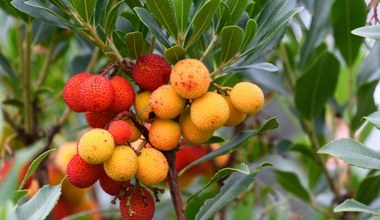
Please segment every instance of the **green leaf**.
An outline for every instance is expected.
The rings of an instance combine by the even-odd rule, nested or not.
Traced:
[[[193,18],[191,22],[191,24],[193,28],[192,36],[190,38],[186,43],[185,49],[189,48],[192,44],[194,44],[201,35],[211,23],[211,21],[217,10],[221,2],[221,0],[207,0],[204,4],[196,13]],[[187,34],[189,31],[189,27],[186,32]]]
[[[166,29],[174,39],[178,39],[178,27],[174,13],[173,7],[172,5],[172,1],[166,0],[157,1],[155,0],[146,0],[146,3],[154,16],[162,26],[166,28]]]
[[[232,58],[238,53],[243,41],[244,36],[244,32],[243,31],[240,27],[236,26],[227,26],[222,29],[221,36],[221,59],[222,63],[225,63]]]
[[[165,49],[164,55],[167,60],[173,65],[178,61],[185,58],[186,54],[186,52],[184,48],[179,45],[174,45],[174,46],[166,50]]]
[[[242,192],[246,190],[253,182],[256,176],[259,171],[258,169],[254,169],[249,172],[249,174],[240,172],[235,172],[230,175],[224,182],[221,188],[219,193],[213,198],[206,200],[206,201],[197,214],[195,220],[206,220],[213,216],[215,213],[228,204],[233,200]]]
[[[365,178],[365,179],[361,181],[356,194],[355,199],[358,200],[358,201],[368,205],[369,204],[376,199],[379,193],[380,189],[380,176],[378,175],[376,176],[369,176]]]
[[[9,200],[7,201],[4,202],[6,203],[2,204],[0,202],[0,219],[9,220],[17,220],[17,216],[15,210],[15,205]]]
[[[357,28],[353,30],[352,31],[351,33],[355,35],[357,35],[363,37],[370,38],[376,40],[380,40],[380,26],[376,25],[371,25],[373,26],[366,26]]]
[[[373,113],[366,117],[363,117],[367,120],[372,124],[378,129],[380,130],[380,111],[377,111]]]
[[[307,202],[310,202],[310,195],[308,191],[304,188],[300,182],[300,181],[296,174],[289,172],[277,170],[274,170],[277,180],[282,187],[289,192],[301,199]]]
[[[359,212],[380,216],[380,212],[369,207],[353,199],[349,199],[337,206],[334,210],[334,212]]]
[[[101,25],[98,25],[96,28],[97,35],[98,35],[101,41],[106,42],[107,38],[107,33],[106,35],[105,31]]]
[[[356,36],[352,35],[351,32],[354,29],[365,25],[367,14],[366,9],[366,5],[364,1],[340,0],[336,0],[333,4],[330,14],[334,32],[335,44],[346,61],[347,65],[352,66],[359,52],[360,47],[363,41],[363,38]]]
[[[141,7],[143,6],[140,0],[124,0],[125,2],[129,7],[129,8],[133,9],[135,7]]]
[[[69,0],[69,1],[79,15],[84,21],[88,22],[93,14],[95,10],[96,0],[83,0],[85,1],[79,0]]]
[[[278,127],[278,123],[275,118],[271,118],[263,125],[259,128],[255,130],[243,131],[230,140],[230,141],[219,148],[200,158],[195,161],[194,161],[182,170],[179,174],[180,176],[184,173],[189,169],[194,166],[201,163],[212,159],[218,156],[229,153],[238,149],[241,145],[244,142],[250,138],[258,135],[267,130],[273,129]]]
[[[180,33],[184,33],[187,27],[187,24],[190,12],[191,5],[192,1],[190,0],[173,0],[173,4],[175,12],[175,14],[179,30]]]
[[[134,9],[140,19],[150,31],[165,47],[170,48],[171,45],[167,38],[163,34],[161,30],[153,16],[151,15],[149,11],[143,8],[137,7],[134,8]]]
[[[104,20],[106,16],[106,12],[109,1],[110,0],[97,0],[96,2],[94,16],[94,22],[95,26],[99,25],[103,25],[104,24]]]
[[[144,43],[143,34],[140,32],[131,32],[126,34],[125,39],[126,48],[128,52],[128,53],[132,58],[136,59],[142,55]]]
[[[0,76],[3,76],[4,74],[15,77],[14,72],[10,63],[8,59],[0,52]]]
[[[12,194],[13,202],[17,203],[19,200],[21,198],[27,194],[28,192],[28,190],[15,190],[17,191],[13,191]]]
[[[328,154],[340,159],[347,163],[351,165],[360,167],[368,169],[380,169],[380,153],[371,149],[355,140],[346,138],[343,138],[330,142],[322,147],[317,153],[324,154]]]
[[[254,37],[256,33],[257,29],[257,24],[255,20],[253,19],[248,19],[247,23],[246,24],[244,39],[241,48],[241,50],[243,50],[247,47]]]
[[[360,85],[370,82],[379,78],[380,72],[379,68],[380,64],[380,59],[378,59],[380,56],[380,41],[376,41],[374,45],[370,48],[367,48],[371,50],[367,53],[367,54],[363,60],[361,60],[357,79],[357,84]]]
[[[337,82],[339,70],[340,65],[338,60],[331,53],[325,52],[305,71],[305,73],[297,80],[296,85],[295,103],[297,108],[306,118],[311,119],[320,113],[324,108],[324,106],[328,98],[332,96],[334,93]]]
[[[236,72],[252,70],[262,70],[268,72],[276,72],[278,71],[278,67],[270,63],[266,62],[262,62],[260,63],[255,63],[247,65],[235,65],[228,67],[224,70],[225,72],[236,71]]]
[[[17,207],[16,212],[19,219],[23,219],[36,220],[45,219],[52,210],[57,203],[60,197],[61,193],[61,183],[55,186],[45,185],[28,201],[21,206]]]
[[[248,0],[228,0],[227,3],[228,8],[230,9],[229,12],[229,18],[228,25],[232,25],[237,23],[242,17],[242,16],[250,1]]]
[[[124,1],[120,0],[115,4],[107,14],[106,18],[105,23],[104,29],[106,34],[109,35],[113,32],[116,22],[117,18],[119,15],[119,10],[123,2]]]

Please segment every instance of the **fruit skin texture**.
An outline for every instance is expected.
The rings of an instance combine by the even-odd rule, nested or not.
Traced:
[[[145,189],[137,188],[135,188],[130,198],[129,205],[128,207],[128,196],[126,193],[125,195],[121,197],[119,206],[121,214],[123,220],[150,220],[153,218],[155,210],[155,203],[153,198],[149,192]]]
[[[122,120],[118,120],[111,122],[109,127],[108,130],[111,134],[113,137],[116,144],[119,145],[126,143],[131,138],[132,134],[132,129],[126,121]]]
[[[141,134],[140,130],[136,127],[133,121],[129,119],[130,120],[125,121],[128,123],[132,130],[132,134],[129,141],[132,142],[136,141],[140,138]]]
[[[81,158],[87,162],[91,164],[100,164],[104,162],[110,158],[112,154],[115,147],[114,139],[111,134],[106,130],[98,128],[93,128],[95,129],[91,129],[84,134],[82,136],[79,140],[77,147],[78,147],[78,152]]]
[[[235,85],[232,89],[230,95],[231,101],[235,108],[244,113],[250,114],[255,113],[256,113],[263,107],[264,101],[264,95],[262,90],[256,85],[252,83],[248,82],[240,82]]]
[[[106,78],[100,75],[93,75],[82,82],[79,92],[79,98],[86,110],[86,111],[101,112],[107,110],[111,105],[113,101],[114,90],[110,81]]]
[[[225,126],[235,126],[243,122],[245,119],[247,115],[247,114],[242,112],[235,108],[236,107],[232,104],[231,99],[229,95],[223,95],[224,98],[228,104],[230,112],[229,117],[227,121],[224,125]]]
[[[98,112],[91,112],[89,111],[85,112],[85,119],[88,124],[89,125],[93,128],[105,128],[110,121],[117,115],[117,113],[110,110],[104,110],[106,111]]]
[[[171,71],[171,67],[169,63],[165,59],[159,55],[150,53],[152,54],[147,54],[143,55],[137,59],[133,69],[133,78],[138,86],[142,89],[152,91],[165,84],[169,81]]]
[[[210,84],[211,80],[209,72],[207,68],[201,61],[194,59],[184,59],[177,62],[173,67],[172,72],[170,76],[170,80],[174,90],[178,94],[184,98],[189,99],[194,99],[201,96],[206,93]]]
[[[104,170],[104,166],[99,173],[99,184],[103,191],[110,195],[114,195],[113,196],[119,195],[120,192],[125,182],[121,181],[116,181],[109,177]]]
[[[143,121],[147,122],[151,121],[150,115],[153,111],[151,106],[150,103],[150,97],[152,93],[153,92],[147,91],[145,91],[137,94],[134,106],[135,106],[136,114],[137,118],[141,119]]]
[[[90,73],[84,72],[83,73],[79,73],[70,78],[66,83],[63,90],[63,98],[65,102],[72,111],[77,112],[84,112],[86,109],[84,105],[82,103],[79,97],[79,94],[80,88],[83,82],[87,79],[92,76]]]
[[[181,114],[179,120],[179,124],[181,129],[182,135],[186,141],[187,141],[193,144],[200,144],[205,142],[210,139],[213,135],[214,134],[214,130],[201,130],[196,127],[192,121],[190,115],[190,109],[188,106]]]
[[[215,130],[223,126],[227,122],[230,113],[229,109],[228,104],[222,96],[214,92],[208,92],[200,97],[194,100],[190,108],[190,116],[192,121],[197,128],[201,130]]]
[[[181,135],[181,130],[179,124],[171,120],[161,119],[159,118],[152,122],[149,132],[149,139],[151,144],[157,149],[166,151],[170,150],[174,148],[178,145]]]
[[[127,181],[131,179],[136,173],[137,169],[137,156],[133,149],[131,147],[125,146],[119,146],[114,149],[112,156],[108,159],[108,160],[104,162],[103,166],[106,173],[109,177],[116,181]]]
[[[138,157],[138,167],[136,177],[139,181],[146,185],[150,186],[155,185],[162,182],[166,179],[168,173],[169,167],[168,163],[164,155],[159,151],[153,148],[143,148],[141,153]]]
[[[91,186],[97,181],[98,177],[99,170],[101,169],[101,165],[95,165],[89,164],[85,161],[77,154],[73,156],[73,157],[68,164],[66,173],[69,181],[71,183],[75,186],[79,188],[86,188]]]
[[[122,77],[120,76],[115,76],[109,80],[114,90],[113,102],[112,103],[110,107],[110,110],[117,112],[128,111],[131,106],[133,105],[135,98],[135,93],[132,87],[128,81]]]
[[[172,87],[172,86],[167,84],[162,86],[155,90],[153,92],[150,97],[150,101],[153,112],[160,118],[165,119],[170,119],[174,118],[179,115],[184,108],[185,104],[185,99],[184,99],[176,93]]]

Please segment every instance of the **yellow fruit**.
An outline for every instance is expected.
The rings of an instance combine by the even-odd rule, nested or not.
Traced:
[[[224,125],[225,126],[235,126],[239,124],[244,121],[247,115],[247,114],[242,112],[235,108],[235,106],[231,103],[231,99],[229,95],[223,95],[224,98],[228,104],[230,112],[230,113],[229,117],[227,121]]]
[[[150,101],[153,112],[160,118],[165,119],[170,119],[174,118],[180,114],[183,109],[185,105],[185,99],[184,99],[176,93],[172,87],[172,86],[167,84],[162,86],[158,88],[154,91],[153,92],[150,97]]]
[[[203,130],[215,130],[221,127],[225,124],[228,119],[230,114],[228,104],[222,96],[214,92],[208,92],[200,97],[194,100],[193,101],[190,108],[190,113],[191,119],[194,124],[198,129]]]
[[[66,173],[66,168],[68,164],[71,159],[77,152],[77,143],[75,142],[67,142],[59,146],[55,154],[54,162],[59,170],[64,173]]]
[[[146,122],[151,121],[154,117],[152,108],[150,104],[150,100],[149,100],[152,93],[151,91],[143,91],[145,92],[138,93],[136,96],[134,106],[136,111],[136,115],[139,120]]]
[[[108,159],[108,160],[104,162],[103,166],[106,173],[109,177],[116,181],[127,181],[131,179],[136,173],[137,169],[137,156],[133,149],[131,147],[125,146],[119,146],[114,149],[112,156]]]
[[[96,128],[88,131],[84,134],[82,136],[79,140],[78,145],[78,152],[81,158],[90,164],[100,164],[104,162],[110,158],[112,154],[115,147],[114,139],[110,133],[106,130],[98,128]]]
[[[220,168],[226,166],[230,158],[230,154],[225,154],[214,158],[215,165]],[[221,145],[216,143],[210,145],[211,149],[214,151],[221,147]]]
[[[201,61],[194,59],[184,59],[177,62],[174,66],[171,73],[170,78],[171,83],[176,93],[183,97],[187,99],[193,99],[201,96],[206,93],[210,84],[211,80],[209,72],[207,68]]]
[[[149,130],[149,139],[151,144],[156,148],[160,150],[166,150],[164,151],[170,150],[174,148],[178,145],[181,135],[181,130],[179,124],[171,120],[157,118],[152,124]]]
[[[180,116],[179,120],[179,124],[181,129],[182,134],[185,140],[193,144],[198,144],[203,143],[210,139],[213,135],[214,134],[214,130],[208,130],[204,131],[197,128],[192,121],[190,117],[190,108],[186,108],[182,113]]]
[[[126,122],[131,126],[132,130],[132,136],[130,138],[129,142],[133,142],[139,139],[141,135],[141,133],[139,129],[137,128],[132,120],[127,120]]]
[[[138,167],[136,177],[139,181],[146,185],[150,186],[155,185],[162,182],[166,179],[168,173],[169,167],[168,163],[164,155],[159,151],[153,148],[144,148],[141,153],[138,157]]]
[[[264,95],[262,90],[256,85],[252,83],[248,82],[240,82],[233,87],[230,94],[231,102],[238,110],[244,113],[248,113],[249,114],[258,112],[262,107],[264,103]]]

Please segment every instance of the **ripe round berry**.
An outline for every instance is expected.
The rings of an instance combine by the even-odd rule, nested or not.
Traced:
[[[214,130],[201,130],[196,127],[192,121],[190,115],[190,108],[186,108],[181,114],[179,120],[179,124],[181,129],[182,135],[186,141],[187,141],[193,144],[200,144],[205,142],[210,139],[213,135],[214,134]]]
[[[209,72],[207,68],[201,61],[194,59],[185,59],[177,62],[174,66],[171,73],[170,78],[171,83],[176,93],[183,97],[187,99],[193,99],[201,96],[206,93],[210,84],[211,80]]]
[[[178,145],[181,135],[181,130],[179,124],[171,120],[157,118],[151,125],[151,126],[149,130],[149,139],[151,144],[157,149],[166,151],[174,148]]]
[[[128,81],[122,77],[118,76],[116,76],[112,78],[111,77],[110,82],[114,90],[113,102],[112,103],[110,107],[110,110],[117,112],[128,111],[131,106],[133,105],[135,98],[135,93],[132,87]]]
[[[150,101],[153,112],[159,117],[163,119],[170,119],[174,118],[179,115],[182,111],[185,105],[185,99],[184,99],[176,93],[172,87],[172,86],[167,84],[160,87],[153,91],[153,92],[150,97]]]
[[[110,121],[117,115],[117,113],[110,110],[104,110],[106,111],[98,112],[91,112],[89,111],[85,112],[85,119],[88,124],[89,125],[93,128],[105,128]]]
[[[171,70],[170,64],[162,57],[156,54],[145,54],[137,59],[135,65],[133,69],[133,77],[137,85],[144,90],[148,90],[152,91],[165,84],[169,81]]]
[[[130,120],[125,121],[128,123],[132,130],[132,134],[129,141],[132,142],[136,141],[137,140],[141,137],[141,133],[140,131],[135,125],[133,121],[129,119]]]
[[[128,195],[126,194],[121,197],[119,206],[120,210],[123,220],[150,220],[153,218],[155,210],[155,202],[152,196],[146,189],[142,188],[135,188],[133,191],[128,204]]]
[[[242,112],[235,108],[236,107],[232,104],[231,99],[229,95],[223,95],[224,98],[228,104],[230,112],[229,117],[227,121],[224,125],[225,126],[235,126],[239,124],[244,121],[247,115],[247,114]]]
[[[203,130],[215,130],[221,127],[225,124],[229,117],[229,109],[228,104],[222,96],[214,92],[208,92],[197,99],[193,100],[192,104],[190,108],[190,113],[191,119],[194,124],[198,129]]]
[[[122,120],[117,120],[110,123],[108,130],[110,132],[114,139],[116,144],[118,145],[125,144],[131,138],[132,134],[132,129],[126,121]]]
[[[126,182],[122,181],[116,181],[109,177],[104,170],[104,168],[103,166],[100,172],[99,170],[99,175],[98,180],[99,178],[99,184],[103,191],[110,195],[117,196],[121,192],[123,185]]]
[[[79,73],[70,78],[66,83],[63,90],[63,98],[65,102],[72,111],[77,112],[84,112],[86,109],[79,97],[79,94],[80,88],[83,82],[87,79],[92,76],[90,73],[83,72],[85,73]]]
[[[110,81],[106,78],[100,75],[93,75],[82,82],[79,92],[79,101],[83,103],[83,105],[87,111],[100,112],[107,110],[111,105],[113,101],[114,90]]]
[[[143,148],[141,153],[138,157],[138,167],[136,177],[139,181],[146,185],[150,186],[155,185],[162,182],[166,179],[168,173],[169,167],[167,160],[163,154],[159,151],[153,148]]]
[[[152,120],[155,116],[153,112],[152,108],[150,104],[150,100],[149,100],[152,93],[153,92],[147,91],[143,91],[145,92],[138,93],[136,97],[134,106],[136,111],[136,116],[143,121],[148,122]]]
[[[94,165],[90,164],[85,161],[77,154],[73,156],[73,157],[68,164],[66,173],[69,181],[71,183],[75,186],[79,188],[86,188],[92,185],[97,181],[98,177],[99,170],[101,169],[101,165]]]
[[[91,164],[100,164],[104,162],[110,158],[112,154],[115,147],[114,140],[112,136],[108,131],[103,129],[95,128],[96,129],[91,129],[84,134],[82,136],[79,140],[77,147],[78,147],[78,152],[81,158],[87,162]]]
[[[248,82],[240,82],[235,85],[232,89],[230,95],[231,101],[235,108],[244,113],[245,113],[249,114],[258,112],[263,106],[264,102],[264,95],[262,90],[256,85],[252,83]]]
[[[116,181],[127,181],[131,179],[136,173],[137,169],[137,156],[133,149],[131,147],[125,146],[119,146],[114,149],[114,150],[111,157],[106,161],[105,161],[103,165],[105,171],[109,177]]]

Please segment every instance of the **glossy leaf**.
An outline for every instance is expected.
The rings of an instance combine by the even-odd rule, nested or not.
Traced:
[[[98,25],[103,25],[106,15],[107,8],[109,1],[110,0],[97,0],[95,6],[94,19],[95,26]]]
[[[368,205],[373,201],[376,199],[379,194],[380,190],[380,176],[378,175],[376,176],[371,176],[367,177],[362,181],[361,181],[355,196],[355,199],[360,202]]]
[[[69,0],[71,4],[75,9],[78,14],[79,14],[81,18],[87,22],[90,20],[95,10],[96,0],[87,0],[83,1],[77,0]]]
[[[222,63],[225,63],[232,58],[238,53],[242,43],[243,42],[244,34],[243,30],[240,27],[236,26],[227,26],[222,29],[221,36],[221,59]]]
[[[124,1],[120,0],[114,5],[113,6],[109,12],[108,12],[106,17],[104,29],[106,34],[108,35],[112,33],[114,29],[116,22],[117,18],[119,15],[119,10],[123,2]]]
[[[308,202],[310,201],[310,196],[308,191],[304,188],[300,182],[300,181],[296,174],[289,172],[277,170],[274,170],[277,180],[282,187],[289,192],[301,199]]]
[[[367,120],[372,124],[378,129],[380,130],[380,111],[377,111],[373,113],[366,117],[363,117]]]
[[[324,154],[328,154],[337,158],[338,158],[351,165],[360,167],[368,169],[380,169],[380,153],[376,151],[371,149],[359,142],[355,140],[346,138],[342,138],[328,143],[321,148],[317,153]]]
[[[238,71],[236,72],[251,70],[262,70],[268,72],[276,72],[278,71],[278,67],[270,63],[266,62],[263,62],[259,63],[255,63],[247,65],[234,65],[229,67],[225,69],[226,72],[233,71]]]
[[[230,25],[235,25],[242,17],[242,16],[250,1],[246,0],[226,0],[228,1],[222,3],[226,5],[225,6],[223,12],[221,16],[218,31],[219,31],[224,27]]]
[[[376,210],[357,201],[353,199],[349,199],[344,202],[336,207],[334,210],[334,212],[359,212],[380,216],[380,212]]]
[[[176,62],[180,60],[185,58],[186,54],[186,52],[184,48],[179,45],[174,45],[174,46],[168,49],[164,52],[165,57],[169,62],[170,63],[174,65]]]
[[[355,114],[352,119],[351,123],[351,127],[354,131],[355,130],[360,127],[363,122],[364,122],[363,117],[367,116],[377,110],[373,95],[375,90],[378,83],[377,79],[376,81],[371,82],[360,86],[357,92],[357,109]]]
[[[331,53],[325,52],[305,71],[305,73],[297,80],[296,85],[295,103],[297,108],[301,113],[304,116],[310,120],[322,111],[327,101],[327,99],[333,95],[337,83],[339,70],[340,65],[338,60]]]
[[[187,27],[188,20],[189,18],[192,1],[190,0],[173,0],[173,4],[176,18],[179,30],[180,33],[184,33]]]
[[[346,61],[347,65],[352,66],[359,52],[360,47],[363,41],[363,38],[354,35],[350,32],[357,28],[365,25],[367,14],[366,9],[366,5],[364,1],[354,0],[356,1],[348,0],[336,0],[333,4],[331,11],[331,19],[333,27],[334,32],[335,44]]]
[[[352,29],[352,34],[376,40],[380,40],[380,26],[374,25],[372,26],[366,26],[357,28],[353,30]]]
[[[246,24],[244,39],[242,45],[241,49],[244,50],[249,43],[251,42],[255,35],[257,30],[257,24],[255,20],[253,19],[248,19],[247,23]]]
[[[125,42],[128,53],[133,59],[136,59],[142,55],[144,43],[143,34],[140,32],[129,32],[131,33],[127,33],[125,37]]]
[[[151,12],[157,20],[170,34],[174,39],[178,39],[178,28],[173,8],[172,3],[172,1],[168,0],[163,0],[159,1],[153,0],[146,0],[146,4],[147,4]]]

